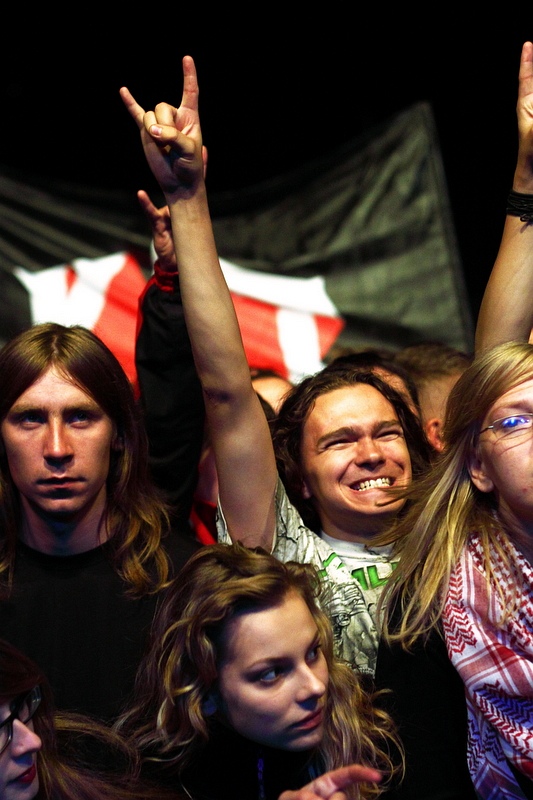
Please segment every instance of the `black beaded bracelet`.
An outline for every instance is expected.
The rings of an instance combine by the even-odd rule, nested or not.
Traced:
[[[510,190],[507,200],[506,214],[520,217],[520,220],[527,223],[533,223],[533,194],[526,194]]]

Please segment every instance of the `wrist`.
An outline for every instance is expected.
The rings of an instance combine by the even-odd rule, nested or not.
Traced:
[[[154,263],[153,267],[155,280],[159,288],[165,291],[176,291],[179,285],[178,272],[175,267],[169,270],[165,269],[164,264],[163,266],[158,258]]]
[[[521,221],[529,225],[533,225],[533,193],[529,193],[519,192],[513,189],[508,193],[506,208],[506,214],[512,216],[519,217]]]
[[[533,157],[523,156],[525,157],[519,157],[513,179],[512,189],[517,192],[525,194],[533,194]]]

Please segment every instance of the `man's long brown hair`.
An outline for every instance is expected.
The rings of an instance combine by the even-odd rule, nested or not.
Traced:
[[[107,484],[107,498],[102,527],[108,531],[115,568],[125,581],[128,592],[135,595],[156,591],[166,583],[169,570],[168,559],[160,542],[168,527],[168,516],[160,495],[149,479],[147,438],[132,387],[118,360],[98,337],[82,326],[66,327],[56,323],[46,323],[31,327],[8,342],[0,352],[0,424],[4,419],[15,401],[51,367],[92,397],[109,417],[115,426],[117,447],[112,449]],[[12,580],[16,545],[20,524],[20,508],[19,495],[11,477],[3,445],[0,440],[0,580],[4,583],[0,591],[8,591]]]

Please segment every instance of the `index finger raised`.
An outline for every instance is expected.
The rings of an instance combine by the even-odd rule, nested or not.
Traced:
[[[137,123],[140,130],[143,126],[143,122],[145,111],[137,102],[127,87],[121,87],[119,91],[122,100],[126,108],[132,117]]]

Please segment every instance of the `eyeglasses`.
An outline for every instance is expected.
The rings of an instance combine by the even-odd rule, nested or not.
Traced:
[[[10,704],[11,713],[5,720],[0,723],[0,755],[6,750],[13,738],[13,722],[17,719],[24,724],[31,720],[38,708],[41,702],[41,691],[39,686],[36,686],[28,693],[14,699]]]
[[[525,413],[505,417],[496,420],[490,425],[481,430],[478,435],[480,435],[488,430],[492,430],[497,439],[517,437],[529,432],[533,429],[533,414]]]

